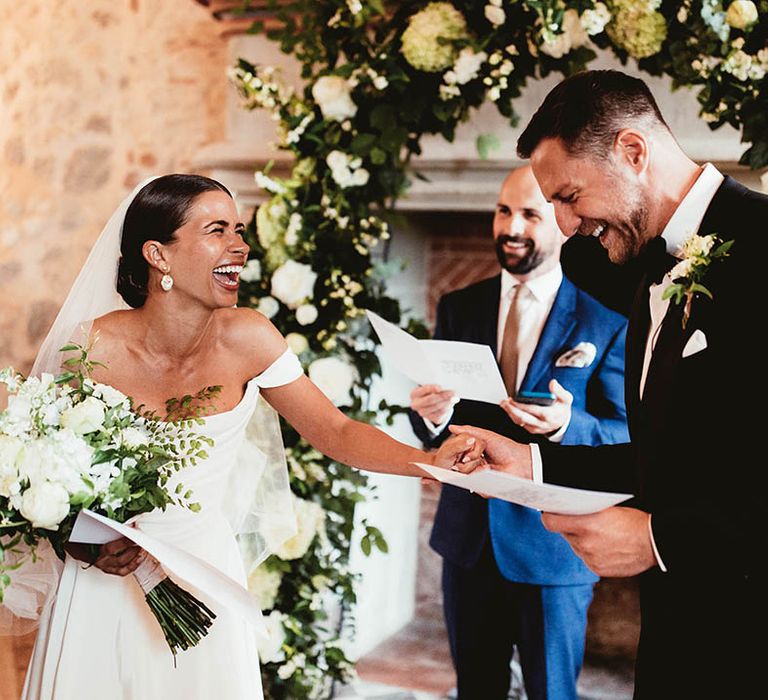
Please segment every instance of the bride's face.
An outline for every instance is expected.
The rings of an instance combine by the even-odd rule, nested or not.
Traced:
[[[240,220],[234,201],[223,191],[209,191],[201,194],[193,202],[187,214],[187,220],[175,233],[175,241],[162,247],[163,256],[174,282],[172,293],[184,294],[201,302],[212,309],[236,305],[239,285],[239,275],[247,259],[249,247],[243,239],[245,227]]]

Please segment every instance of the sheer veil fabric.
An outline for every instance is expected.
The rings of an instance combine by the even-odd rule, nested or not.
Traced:
[[[260,396],[257,407],[249,421],[244,442],[237,455],[236,465],[231,474],[226,497],[226,512],[231,526],[239,541],[245,570],[247,574],[286,540],[296,534],[297,528],[278,413]],[[129,308],[116,291],[116,284],[123,223],[127,209],[139,191],[155,178],[148,178],[139,184],[117,207],[96,241],[40,349],[33,366],[32,375],[59,373],[62,359],[59,349],[72,340],[88,337],[92,320],[115,310]],[[37,561],[13,573],[13,582],[0,609],[0,634],[24,634],[34,628],[53,600],[62,566],[49,546],[41,546]],[[255,379],[260,388],[284,384],[284,378],[275,376],[273,385],[268,370]],[[98,360],[97,347],[92,356]]]

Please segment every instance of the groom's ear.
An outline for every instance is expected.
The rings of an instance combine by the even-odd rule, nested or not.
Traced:
[[[614,153],[618,162],[626,165],[639,174],[643,172],[648,166],[650,153],[648,140],[642,132],[631,128],[627,128],[619,131],[615,138],[614,145]]]
[[[168,262],[166,259],[163,245],[157,241],[147,240],[142,247],[142,252],[143,256],[150,266],[160,271],[165,272],[168,267]]]

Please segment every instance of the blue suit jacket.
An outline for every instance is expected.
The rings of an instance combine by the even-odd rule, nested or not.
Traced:
[[[549,382],[553,377],[573,394],[572,417],[561,443],[594,445],[626,442],[628,438],[624,400],[624,354],[626,321],[623,316],[606,308],[564,278],[521,385],[522,390],[547,391]],[[430,542],[435,551],[459,566],[470,567],[475,565],[490,531],[496,561],[502,574],[509,580],[540,585],[568,585],[593,582],[598,579],[573,552],[563,537],[543,529],[540,512],[495,499],[487,500],[455,487],[443,486]],[[496,354],[501,277],[497,276],[445,295],[438,305],[435,338],[488,344]],[[451,423],[482,426],[525,443],[537,439],[514,424],[500,407],[486,403],[463,400],[456,405]],[[596,358],[587,368],[555,367],[557,357],[582,341],[590,342],[597,347]],[[411,411],[411,421],[415,432],[427,445],[436,446],[446,437],[447,430],[436,438],[429,434],[421,418]]]

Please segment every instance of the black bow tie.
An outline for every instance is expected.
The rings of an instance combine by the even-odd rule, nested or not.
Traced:
[[[671,270],[678,261],[675,257],[667,253],[666,248],[666,242],[660,235],[650,241],[643,250],[640,256],[641,264],[647,275],[649,282],[659,284],[663,279],[665,274]]]

